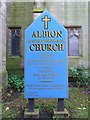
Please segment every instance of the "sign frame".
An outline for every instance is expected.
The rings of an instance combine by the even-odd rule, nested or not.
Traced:
[[[51,14],[51,13],[46,10],[25,30],[25,59],[24,57],[25,78],[24,87],[25,85],[24,92],[24,97],[27,98],[68,98],[68,46],[67,35],[67,31]]]

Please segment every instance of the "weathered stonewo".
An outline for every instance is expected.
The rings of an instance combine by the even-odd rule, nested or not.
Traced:
[[[3,2],[1,2],[0,13],[0,74],[5,73],[6,69],[6,4]]]
[[[26,109],[24,113],[24,118],[39,118],[39,110],[37,109],[34,110],[34,112],[28,112],[28,109]]]
[[[82,40],[81,38],[82,44],[82,52],[81,56],[69,56],[69,62],[68,60],[69,68],[72,67],[76,66],[80,63],[83,62],[87,63],[88,61],[88,2],[62,2],[59,0],[57,1],[59,2],[46,2],[45,4],[45,8],[49,10],[55,17],[58,21],[62,21],[60,22],[65,26],[82,26]],[[13,2],[15,3],[11,5],[8,12],[7,21],[9,27],[12,26],[22,26],[22,31],[21,31],[23,41],[22,39],[21,42],[21,50],[22,58],[21,56],[19,61],[19,58],[13,58],[13,62],[11,57],[9,59],[7,54],[7,68],[9,72],[12,67],[14,71],[15,69],[16,71],[17,67],[24,67],[23,62],[24,50],[24,31],[27,26],[33,21],[33,5],[35,4],[28,2]],[[44,6],[38,5],[38,9],[35,11],[38,12],[39,8],[41,11],[41,7],[43,7]],[[7,53],[9,48],[7,45]],[[20,60],[22,63],[23,64],[20,64]],[[69,75],[70,76],[71,76],[70,72]],[[13,65],[16,64],[16,66]],[[41,13],[36,13],[39,14]],[[42,4],[41,2],[40,4]],[[22,70],[21,68],[20,70]]]
[[[64,111],[60,112],[62,111],[58,111],[54,110],[54,113],[53,118],[69,118],[70,116],[70,115],[66,108],[65,107]]]
[[[6,3],[1,1],[0,2],[0,98],[2,98],[2,84],[6,79]],[[2,113],[1,115],[2,111],[2,104],[1,106],[2,99],[0,99],[0,119],[2,119]]]

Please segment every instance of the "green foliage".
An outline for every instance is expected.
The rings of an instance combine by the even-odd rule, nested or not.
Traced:
[[[75,67],[77,68],[72,68],[70,69],[71,71],[72,76],[76,81],[78,87],[83,86],[87,87],[88,83],[88,73],[83,65],[79,66]]]
[[[9,84],[11,88],[15,89],[19,92],[23,91],[24,85],[24,78],[22,76],[18,75],[17,75],[11,74],[13,75],[9,75],[8,78],[8,84]]]

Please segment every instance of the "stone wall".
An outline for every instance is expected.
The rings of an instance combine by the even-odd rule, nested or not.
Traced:
[[[34,6],[33,2],[28,2],[30,3],[26,2],[12,2],[11,6],[8,8],[7,19],[7,23],[8,27],[21,27],[21,33],[20,48],[21,56],[15,57],[10,57],[9,54],[9,43],[10,45],[8,37],[7,39],[7,71],[11,73],[11,72],[23,74],[23,69],[21,68],[25,66],[22,64],[24,64],[23,60],[24,62],[24,40],[25,30],[29,25],[30,24],[32,23],[33,19],[33,6]],[[10,29],[6,30],[9,31],[9,30]],[[8,33],[7,34],[8,36]]]
[[[56,19],[62,24],[65,26],[81,26],[82,28],[82,37],[81,41],[82,51],[81,56],[68,56],[68,62],[69,68],[74,67],[80,64],[85,64],[86,68],[88,65],[88,3],[86,2],[59,2],[61,0],[58,0],[58,2],[47,2],[46,3],[44,7],[51,12]],[[30,3],[25,2],[17,3],[19,2],[15,2],[9,7],[8,12],[8,20],[7,18],[8,27],[9,27],[21,26],[21,30],[22,38],[20,45],[21,45],[21,56],[18,58],[10,58],[10,57],[8,53],[8,42],[7,43],[7,70],[10,71],[14,71],[15,74],[15,71],[21,70],[20,68],[23,63],[24,57],[24,32],[28,25],[32,23],[33,19],[33,11],[34,9],[34,13],[40,11],[42,7],[42,6],[36,8],[35,10],[34,7],[35,7],[33,2],[28,2]],[[8,37],[7,40],[8,41]]]
[[[7,30],[6,21],[6,3],[5,2],[1,2],[0,5],[0,77],[1,75],[0,81],[2,78],[2,74],[6,74],[6,28]]]
[[[88,65],[88,2],[47,2],[47,6],[48,10],[52,13],[59,22],[65,26],[81,26],[82,28],[82,40],[81,38],[82,49],[81,47],[82,51],[81,56],[71,56],[67,57],[69,58],[69,68],[72,67],[76,66],[80,64],[85,64],[86,68]],[[61,0],[57,0],[59,1]]]
[[[0,2],[0,99],[2,95],[2,84],[6,79],[6,4],[4,2]],[[2,107],[1,98],[0,100],[0,120],[2,117],[2,113],[1,115],[2,111]]]

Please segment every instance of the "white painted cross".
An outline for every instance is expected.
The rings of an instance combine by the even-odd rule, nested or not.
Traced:
[[[49,18],[48,17],[46,14],[43,19],[42,17],[42,21],[44,22],[44,28],[47,29],[48,29],[48,22],[50,22],[52,20]]]

